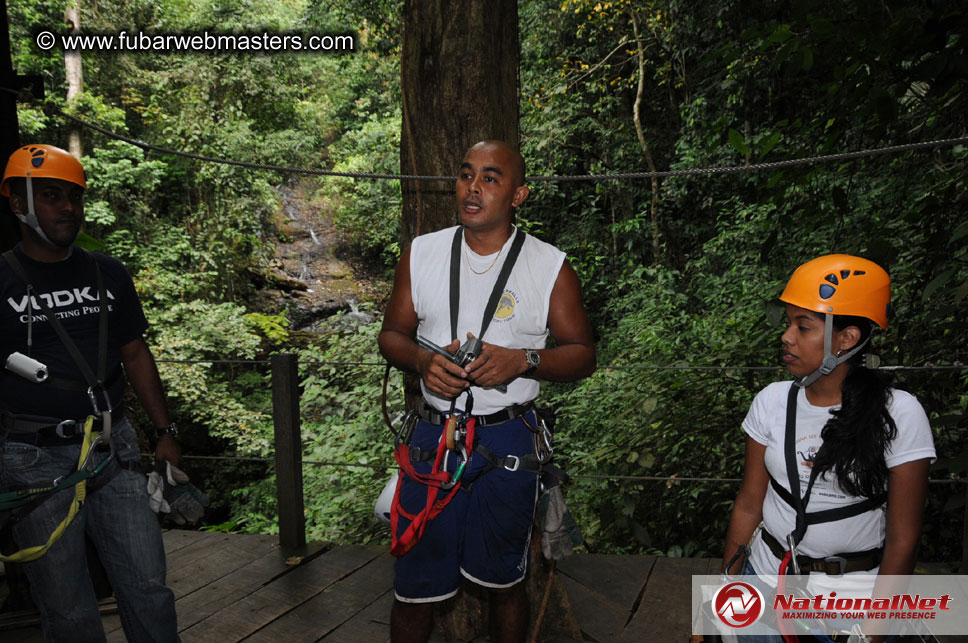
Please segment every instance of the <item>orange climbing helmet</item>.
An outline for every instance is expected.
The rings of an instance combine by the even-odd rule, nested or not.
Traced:
[[[822,314],[855,316],[869,319],[885,330],[891,315],[891,304],[890,279],[884,268],[869,260],[845,254],[833,254],[820,257],[803,264],[794,272],[780,298],[784,302]]]
[[[10,190],[8,180],[12,178],[43,178],[58,179],[70,182],[87,189],[86,179],[83,167],[77,159],[65,150],[54,146],[42,144],[35,144],[20,147],[9,157],[0,187],[0,196],[10,196]]]

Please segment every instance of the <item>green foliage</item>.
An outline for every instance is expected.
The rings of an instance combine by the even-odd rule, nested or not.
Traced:
[[[108,231],[120,220],[132,229],[143,229],[150,225],[151,213],[150,204],[167,168],[164,162],[146,160],[143,150],[132,145],[118,141],[110,141],[105,145],[94,150],[90,156],[84,159],[85,171],[88,177],[88,188],[85,212],[88,223],[95,226],[95,230]]]
[[[376,345],[379,323],[357,326],[343,323],[341,314],[330,321],[320,338],[322,344],[302,350],[299,355],[302,392],[301,399],[304,497],[308,537],[313,540],[341,542],[379,542],[388,540],[389,531],[373,517],[373,506],[388,477],[392,458],[392,441],[384,424],[379,403],[384,369]],[[253,487],[237,491],[233,517],[245,531],[257,532],[274,529],[275,515],[274,478],[268,478]],[[388,396],[391,417],[401,412],[403,403],[399,373],[393,372]],[[361,466],[340,466],[342,462]]]
[[[244,315],[247,321],[273,344],[282,344],[289,340],[290,334],[288,329],[289,322],[285,314],[275,315],[269,315],[262,313],[255,312]]]
[[[265,387],[249,376],[248,381],[229,367],[194,360],[210,358],[216,360],[253,358],[260,342],[259,337],[252,333],[243,308],[230,303],[214,304],[196,300],[177,304],[167,309],[152,312],[150,320],[156,330],[150,342],[160,370],[168,398],[175,402],[195,425],[206,428],[210,436],[223,439],[229,447],[247,454],[265,455],[270,452],[272,431],[271,417],[257,405],[253,409],[254,391]]]
[[[831,252],[855,253],[881,262],[893,276],[896,317],[876,345],[886,364],[964,363],[968,349],[958,321],[967,312],[968,280],[963,222],[966,169],[964,149],[943,148],[935,154],[913,153],[760,173],[667,178],[660,182],[658,209],[663,253],[652,255],[646,207],[652,196],[648,182],[541,186],[526,214],[564,248],[583,281],[599,337],[600,363],[612,365],[576,387],[557,387],[554,398],[561,411],[562,452],[572,460],[574,472],[690,477],[739,477],[744,436],[738,427],[753,393],[784,372],[716,372],[638,369],[641,365],[775,366],[779,333],[772,304],[792,270],[808,258]],[[953,62],[965,54],[966,11],[951,3],[761,5],[753,14],[738,5],[569,1],[523,5],[522,138],[532,172],[579,173],[641,168],[630,124],[639,75],[646,89],[640,118],[658,168],[687,169],[803,157],[911,141],[961,136],[968,116],[964,80],[955,76]],[[568,491],[593,549],[612,550],[719,552],[735,484],[579,481]],[[966,466],[965,375],[957,373],[905,374],[897,384],[917,394],[931,416],[940,455],[932,475],[963,474]],[[933,484],[921,557],[935,560],[960,559],[961,494]],[[647,55],[639,72],[632,11]]]
[[[322,191],[335,213],[334,222],[347,237],[350,244],[362,254],[379,258],[387,266],[393,265],[400,256],[399,239],[401,200],[399,182],[334,178],[325,183]],[[342,160],[335,164],[333,170],[343,172],[380,173],[399,173],[400,108],[393,113],[383,117],[373,116],[355,131],[349,133],[333,146],[333,153]]]

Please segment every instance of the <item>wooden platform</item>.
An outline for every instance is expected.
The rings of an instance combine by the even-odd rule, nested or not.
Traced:
[[[186,531],[169,531],[164,534],[168,561],[168,584],[174,592],[182,641],[223,643],[285,641],[380,642],[388,640],[393,560],[385,547],[339,546],[326,550],[320,548],[299,560],[285,560],[272,536],[231,535]],[[585,641],[654,642],[680,642],[687,640],[690,623],[690,575],[718,572],[719,560],[659,558],[648,556],[576,555],[559,562],[557,571]],[[35,614],[21,613],[0,617],[0,639],[7,643],[42,641]],[[125,641],[113,600],[103,603],[103,619],[109,641]],[[443,632],[437,632],[432,641],[444,641]]]

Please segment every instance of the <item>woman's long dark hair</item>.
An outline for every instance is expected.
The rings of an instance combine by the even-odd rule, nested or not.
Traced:
[[[874,498],[886,494],[888,472],[885,459],[886,449],[897,434],[897,427],[887,408],[891,396],[890,378],[864,366],[864,356],[870,348],[869,343],[849,360],[850,370],[842,385],[842,402],[822,430],[823,447],[818,453],[813,465],[820,475],[833,470],[841,489],[854,496]],[[854,325],[861,330],[861,343],[870,336],[873,324],[866,318],[847,316],[834,316],[833,327],[839,331]]]

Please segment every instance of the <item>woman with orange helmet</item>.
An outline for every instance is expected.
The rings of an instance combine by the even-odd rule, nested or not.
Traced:
[[[848,255],[827,255],[802,264],[793,274],[780,298],[785,304],[786,329],[781,338],[784,364],[797,381],[771,383],[756,396],[742,425],[747,435],[743,484],[735,502],[727,534],[724,572],[766,575],[790,573],[907,575],[913,571],[925,500],[929,464],[936,456],[928,418],[914,396],[894,388],[872,367],[869,342],[875,324],[885,330],[891,315],[890,278],[884,269],[872,261]]]

